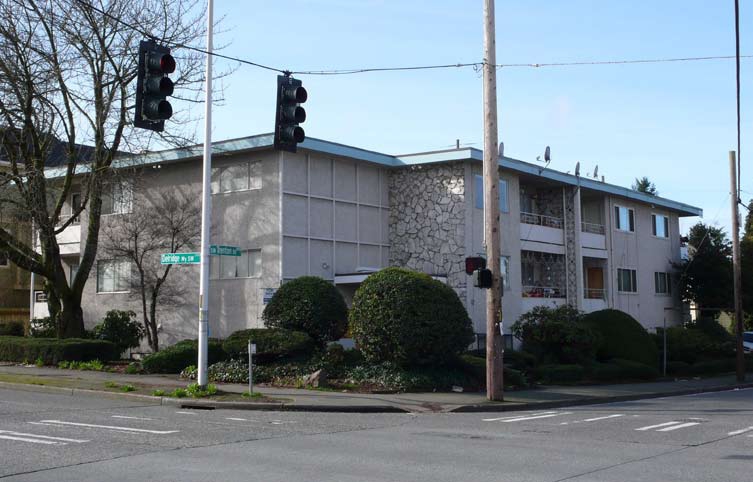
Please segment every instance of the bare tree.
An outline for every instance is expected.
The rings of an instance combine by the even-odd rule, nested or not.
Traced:
[[[200,216],[200,207],[195,196],[190,196],[175,189],[168,192],[163,192],[150,199],[141,196],[134,205],[132,213],[120,217],[103,231],[102,250],[108,256],[127,260],[131,263],[133,270],[130,280],[131,292],[140,299],[142,318],[149,346],[155,352],[159,350],[157,313],[158,306],[173,305],[179,302],[185,292],[179,284],[169,282],[172,265],[160,265],[160,254],[178,252],[196,247],[201,231]]]
[[[138,43],[147,35],[166,45],[175,46],[178,71],[174,77],[177,95],[181,96],[185,107],[199,101],[203,79],[204,54],[179,46],[202,45],[205,32],[202,3],[197,0],[3,0],[0,4],[0,159],[9,167],[0,171],[0,210],[13,209],[35,226],[39,245],[36,251],[29,239],[20,239],[7,230],[0,228],[0,251],[18,266],[44,277],[49,297],[50,312],[57,320],[59,337],[80,336],[85,331],[81,303],[83,289],[96,257],[105,189],[114,169],[113,160],[124,151],[137,152],[145,149],[153,142],[179,144],[188,142],[193,125],[189,108],[179,109],[168,124],[169,136],[133,130],[132,109],[135,99]],[[77,275],[69,282],[66,277],[57,236],[83,213],[86,221]],[[81,202],[68,217],[61,214],[74,186],[81,191]],[[57,161],[57,169],[48,169],[53,161]]]

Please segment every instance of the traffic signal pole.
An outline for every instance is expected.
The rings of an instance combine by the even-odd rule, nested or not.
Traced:
[[[208,0],[207,11],[207,43],[205,91],[205,125],[203,155],[202,201],[201,218],[201,246],[199,302],[198,353],[198,385],[203,388],[207,387],[208,341],[209,304],[209,280],[211,209],[211,158],[212,150],[211,141],[212,85],[213,15],[213,0]]]
[[[498,139],[496,82],[496,57],[494,0],[484,0],[484,52],[483,75],[484,131],[483,179],[484,193],[484,220],[485,246],[486,253],[492,275],[492,287],[487,291],[486,304],[486,376],[487,398],[492,401],[503,401],[503,373],[501,319],[502,315],[501,296],[501,251],[499,198]]]

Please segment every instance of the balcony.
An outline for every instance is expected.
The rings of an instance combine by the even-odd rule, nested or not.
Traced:
[[[607,272],[607,265],[604,259],[588,257],[583,256],[584,290],[583,294],[582,307],[584,311],[589,312],[596,311],[607,308],[607,294],[605,273]]]
[[[581,232],[586,233],[600,235],[605,235],[605,226],[602,224],[593,223],[585,222],[581,222]]]
[[[563,229],[564,221],[562,218],[531,213],[521,212],[520,217],[521,223],[558,229]]]
[[[549,245],[564,245],[564,241],[563,218],[525,212],[520,213],[520,239],[523,241],[528,241],[540,243],[545,243]],[[540,246],[530,245],[529,248],[536,249],[544,249]]]
[[[80,224],[72,224],[56,236],[57,241],[60,248],[61,255],[76,254],[80,254],[81,228]]]

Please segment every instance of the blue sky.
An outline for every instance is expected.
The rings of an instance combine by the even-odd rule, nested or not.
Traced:
[[[608,182],[629,186],[635,177],[647,175],[655,182],[662,196],[703,207],[706,221],[729,227],[728,150],[736,148],[734,60],[715,60],[702,62],[538,68],[502,68],[498,73],[500,135],[508,156],[532,162],[550,144],[554,168],[568,172],[580,160],[583,173],[591,172],[596,164]],[[290,0],[283,2],[216,1],[215,18],[225,17],[215,44],[229,44],[222,53],[292,70],[307,70],[477,62],[482,58],[482,0]],[[734,55],[734,2],[701,0],[612,2],[577,0],[521,1],[497,0],[497,63],[528,63]],[[347,76],[300,76],[308,91],[306,135],[393,154],[453,147],[456,139],[480,149],[483,137],[481,76],[468,68],[437,71],[373,73]],[[214,110],[213,138],[218,140],[272,131],[276,73],[242,65],[222,83],[225,102]],[[753,195],[753,151],[750,120],[753,59],[743,59],[743,187],[745,201]],[[741,1],[742,54],[751,54],[751,10]],[[685,229],[694,219],[683,223]]]

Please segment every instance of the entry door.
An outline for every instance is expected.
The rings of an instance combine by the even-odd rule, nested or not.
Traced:
[[[603,269],[599,267],[589,267],[587,270],[587,298],[598,299],[603,297],[604,282],[603,275]]]

